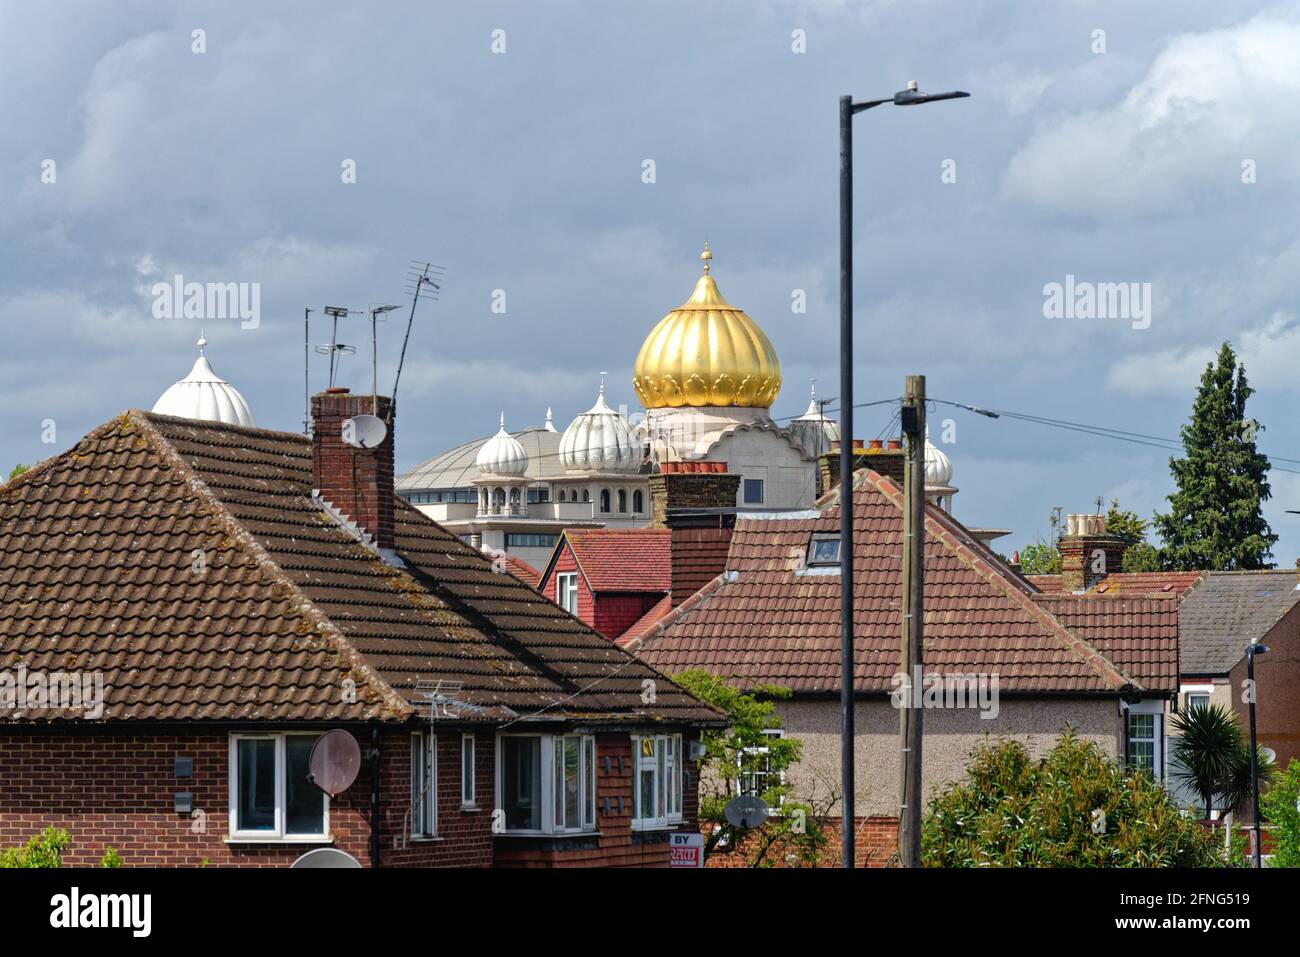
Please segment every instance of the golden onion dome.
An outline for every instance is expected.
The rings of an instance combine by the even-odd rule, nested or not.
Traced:
[[[712,256],[707,243],[700,258],[704,261],[703,273],[688,301],[668,314],[653,329],[643,343],[634,366],[633,387],[645,408],[725,406],[770,408],[781,386],[780,364],[770,340],[750,317],[724,300],[708,268]]]

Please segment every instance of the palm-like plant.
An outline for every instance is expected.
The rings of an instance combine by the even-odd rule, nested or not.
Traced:
[[[1172,749],[1171,773],[1175,779],[1196,791],[1202,797],[1206,818],[1210,817],[1215,796],[1219,796],[1230,811],[1249,799],[1251,792],[1250,759],[1249,747],[1233,711],[1221,705],[1204,705],[1175,716],[1172,723],[1177,736]],[[1260,755],[1259,770],[1261,784],[1271,779],[1275,768]]]

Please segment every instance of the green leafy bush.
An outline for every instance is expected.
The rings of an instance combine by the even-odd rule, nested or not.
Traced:
[[[120,868],[122,865],[122,859],[116,848],[108,845],[101,859],[100,864],[101,868]]]
[[[50,827],[44,830],[41,834],[33,836],[23,847],[0,850],[0,868],[57,868],[62,866],[62,852],[70,845],[70,836],[67,831]]]
[[[1261,797],[1261,817],[1268,822],[1274,844],[1269,863],[1272,867],[1300,867],[1300,767],[1300,761],[1292,757],[1284,771]]]
[[[987,742],[974,751],[965,779],[943,789],[931,802],[922,825],[922,853],[925,866],[954,867],[1226,867],[1219,836],[1180,812],[1162,786],[1144,770],[1124,767],[1112,761],[1095,743],[1082,741],[1068,729],[1044,758],[1034,761],[1023,744],[1006,738]]]

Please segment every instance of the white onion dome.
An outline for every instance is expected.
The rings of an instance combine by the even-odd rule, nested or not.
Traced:
[[[504,416],[502,412],[499,431],[480,448],[476,458],[476,464],[480,472],[506,477],[523,477],[528,467],[528,456],[520,442],[506,431],[504,425]]]
[[[837,423],[825,416],[817,402],[814,383],[811,393],[810,404],[805,414],[792,420],[787,428],[787,432],[814,458],[832,449],[832,443],[839,440],[840,434]]]
[[[643,454],[641,441],[625,417],[610,407],[606,401],[603,381],[596,402],[592,408],[576,417],[563,432],[559,448],[561,463],[566,470],[609,472],[636,472],[641,465]]]
[[[927,434],[925,446],[925,486],[930,487],[950,487],[953,473],[951,462],[946,454],[931,443]]]
[[[160,396],[151,409],[154,413],[191,419],[216,421],[228,424],[255,427],[255,419],[245,399],[236,388],[215,374],[204,353],[207,342],[202,336],[198,339],[199,355],[190,372],[185,378],[175,383]]]

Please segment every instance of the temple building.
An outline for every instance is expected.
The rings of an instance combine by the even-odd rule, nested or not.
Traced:
[[[217,376],[205,355],[206,339],[201,335],[197,342],[199,354],[189,374],[169,387],[157,400],[152,409],[154,413],[185,418],[222,422],[226,424],[256,427],[255,419],[244,397],[234,386]]]
[[[770,339],[750,316],[725,300],[711,271],[712,252],[704,245],[702,271],[688,300],[666,314],[647,334],[634,361],[632,387],[645,412],[626,415],[609,405],[603,373],[595,403],[558,433],[548,408],[545,424],[510,432],[500,418],[497,432],[437,454],[406,472],[397,481],[397,492],[430,517],[478,547],[510,554],[540,568],[546,564],[563,530],[570,528],[640,528],[651,524],[650,475],[659,472],[725,472],[740,476],[734,505],[738,512],[786,512],[811,508],[823,491],[817,459],[835,448],[840,438],[837,424],[825,416],[813,390],[806,412],[782,426],[769,414],[783,384],[779,359]],[[927,443],[927,494],[948,511],[952,503],[952,466],[945,454]]]

